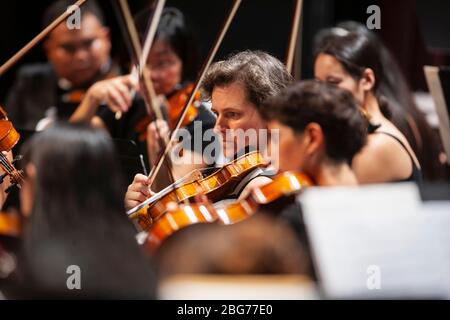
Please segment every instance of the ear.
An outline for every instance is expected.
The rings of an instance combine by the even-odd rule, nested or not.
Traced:
[[[307,144],[306,151],[309,156],[311,156],[318,153],[318,152],[323,145],[323,139],[324,141],[323,133],[322,129],[319,124],[312,122],[314,123],[309,123],[306,127],[304,131],[305,140]]]
[[[366,68],[364,71],[361,79],[360,82],[364,91],[370,91],[374,88],[376,80],[375,77],[374,71],[370,68]]]

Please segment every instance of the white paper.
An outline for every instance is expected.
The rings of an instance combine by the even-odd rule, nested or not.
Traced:
[[[412,185],[392,184],[357,188],[315,189],[309,190],[300,198],[305,216],[305,221],[321,286],[327,296],[333,297],[372,298],[450,298],[450,235],[450,202],[421,204],[417,189]]]

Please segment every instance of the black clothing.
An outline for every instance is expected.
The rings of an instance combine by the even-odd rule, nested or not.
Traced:
[[[113,138],[133,140],[137,144],[140,151],[147,161],[147,155],[146,140],[139,139],[139,133],[136,128],[140,121],[145,118],[148,117],[144,101],[139,97],[135,97],[129,110],[118,120],[115,118],[115,114],[106,106],[101,106],[97,114],[102,119]],[[198,136],[199,134],[203,135],[207,129],[214,129],[215,121],[215,116],[202,104],[197,108],[198,112],[197,116],[186,128],[192,138],[190,141],[183,141],[183,147],[187,147],[191,150],[201,154],[204,149],[212,142],[218,142],[215,138],[210,141],[203,139],[203,136]]]
[[[37,63],[24,66],[19,70],[15,81],[8,95],[5,106],[9,118],[17,129],[35,130],[38,123],[44,118],[49,117],[57,119],[67,120],[72,114],[78,106],[83,93],[95,82],[101,80],[108,74],[120,74],[118,68],[110,64],[106,70],[81,87],[70,87],[67,81],[59,80],[53,68],[50,63]],[[78,99],[70,98],[72,97],[78,97]],[[64,89],[62,83],[66,86]]]
[[[391,137],[398,142],[407,153],[411,160],[412,166],[412,170],[411,174],[408,178],[394,181],[392,182],[415,182],[419,187],[422,183],[422,179],[421,170],[416,164],[413,157],[408,149],[405,145],[400,139],[393,135],[389,133],[382,131],[376,131],[373,133],[383,134],[388,136]]]

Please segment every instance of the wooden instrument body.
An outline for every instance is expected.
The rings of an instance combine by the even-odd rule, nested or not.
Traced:
[[[16,238],[20,237],[22,229],[21,226],[21,218],[19,214],[15,214],[4,212],[0,212],[0,235],[5,236],[13,237]]]
[[[175,128],[177,120],[189,98],[190,95],[193,89],[193,84],[189,84],[184,87],[172,95],[167,99],[165,104],[168,124],[171,131]],[[194,98],[194,102],[189,105],[187,111],[186,115],[183,119],[181,126],[184,127],[188,126],[198,115],[197,104],[201,98],[201,93],[197,92]],[[151,121],[155,120],[148,115],[143,118],[135,125],[134,130],[138,133],[138,137],[139,141],[145,141],[147,136],[147,128]]]
[[[147,247],[152,252],[167,238],[179,230],[198,223],[218,223],[224,225],[230,225],[245,220],[254,214],[258,209],[297,194],[312,185],[312,181],[304,174],[297,172],[285,172],[275,177],[273,181],[261,187],[253,189],[246,198],[232,203],[223,207],[216,208],[211,204],[203,204],[183,205],[173,211],[167,212],[156,220],[150,227],[148,232]]]
[[[0,122],[0,150],[3,151],[9,151],[16,145],[20,138],[20,134],[16,131],[12,124],[9,120],[1,119]]]
[[[236,159],[236,160],[216,170],[204,178],[198,169],[193,173],[189,174],[189,182],[180,184],[176,182],[174,187],[170,186],[161,192],[161,195],[153,201],[138,209],[136,213],[129,213],[137,218],[138,223],[143,230],[148,230],[154,220],[160,217],[166,212],[167,204],[171,202],[175,202],[179,203],[187,201],[193,198],[198,194],[205,194],[210,201],[214,202],[229,194],[245,176],[257,168],[267,166],[267,163],[259,152],[253,151]]]
[[[11,121],[9,121],[6,113],[4,109],[0,106],[0,166],[9,177],[12,185],[16,185],[20,187],[20,183],[23,178],[22,171],[17,170],[7,157],[3,152],[9,152],[16,145],[20,138],[20,134],[16,130],[13,125]],[[3,182],[3,176],[2,179]]]

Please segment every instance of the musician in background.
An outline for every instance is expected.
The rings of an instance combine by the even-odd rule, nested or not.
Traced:
[[[371,46],[375,55],[380,62],[382,75],[379,86],[379,92],[389,101],[389,111],[391,115],[390,121],[399,129],[406,138],[411,147],[417,156],[420,163],[424,180],[429,181],[433,181],[441,179],[446,175],[445,167],[440,161],[440,154],[442,151],[442,144],[439,140],[439,136],[433,130],[427,122],[425,116],[419,109],[414,102],[413,95],[405,78],[396,60],[393,55],[376,33],[367,29],[366,25],[353,21],[340,22],[336,27],[321,30],[315,37],[315,48],[322,47],[327,40],[346,35],[350,32],[355,32],[361,34],[361,37],[366,37],[373,45]]]
[[[348,34],[329,36],[315,49],[315,56],[314,73],[317,80],[332,84],[350,91],[354,96],[368,122],[368,143],[353,161],[352,166],[360,183],[406,182],[412,181],[420,184],[422,180],[421,173],[421,167],[415,154],[404,135],[400,131],[390,120],[390,111],[389,102],[380,89],[383,83],[383,67],[376,49],[376,44],[363,34],[358,32],[348,32]]]
[[[86,89],[94,83],[107,77],[120,74],[118,69],[112,62],[110,56],[111,45],[109,31],[104,22],[103,13],[95,1],[88,1],[80,8],[81,18],[81,24],[79,29],[70,30],[64,22],[54,29],[45,40],[43,45],[48,62],[22,66],[18,73],[16,80],[7,97],[6,107],[10,119],[18,129],[32,130],[45,128],[55,119],[68,119],[72,114],[80,102]],[[43,25],[46,26],[63,13],[74,3],[70,0],[58,0],[46,9],[43,20]]]
[[[112,137],[132,140],[136,142],[142,153],[149,158],[150,165],[154,164],[161,149],[159,136],[155,134],[156,126],[149,128],[150,122],[156,120],[149,118],[144,101],[140,95],[140,86],[134,75],[126,75],[98,82],[89,89],[85,97],[71,118],[71,122],[90,122],[93,126],[106,128]],[[194,35],[190,26],[182,12],[172,7],[167,7],[163,10],[146,65],[150,72],[151,81],[156,94],[169,100],[184,90],[186,85],[195,80],[198,71],[197,48]],[[199,103],[196,108],[196,115],[186,127],[190,134],[194,136],[194,127],[196,122],[200,125],[202,132],[214,127],[214,116],[204,104]],[[147,9],[139,13],[135,18],[136,27],[142,42],[145,38],[151,12]],[[197,154],[201,155],[206,143],[201,143],[198,151],[193,140],[186,152],[192,151]],[[160,134],[165,138],[168,134],[168,125],[162,120],[159,126],[161,127]],[[122,113],[120,119],[115,118],[118,111]],[[169,110],[163,108],[162,112],[167,114]],[[180,113],[184,104],[179,107]],[[146,135],[149,129],[150,134]],[[186,171],[179,174],[183,175]]]
[[[278,95],[268,100],[261,110],[262,117],[267,120],[269,129],[279,129],[279,141],[278,145],[279,157],[279,172],[292,170],[301,172],[307,175],[316,186],[350,186],[359,184],[351,166],[353,159],[366,143],[366,126],[357,104],[352,95],[347,91],[325,83],[309,80],[297,83],[285,89]]]

